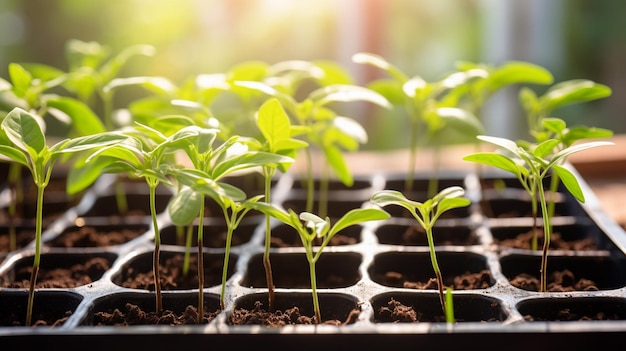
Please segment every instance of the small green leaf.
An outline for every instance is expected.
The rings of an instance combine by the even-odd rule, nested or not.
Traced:
[[[520,166],[509,158],[501,154],[492,152],[485,152],[481,153],[476,153],[464,156],[462,160],[479,163],[495,167],[516,175],[520,175]]]
[[[347,227],[368,221],[381,220],[387,219],[391,217],[389,213],[381,209],[375,208],[360,208],[356,209],[352,209],[341,217],[332,227],[328,235],[332,236],[341,231]]]
[[[1,125],[9,140],[17,147],[26,153],[30,154],[31,158],[36,159],[38,154],[42,152],[47,147],[46,140],[39,121],[40,118],[20,108],[13,108],[5,117]],[[30,150],[34,150],[35,154],[32,154]]]
[[[191,224],[199,215],[200,208],[203,200],[199,193],[188,187],[184,187],[174,195],[168,204],[167,208],[170,218],[175,225],[182,226]]]
[[[262,105],[259,109],[257,117],[257,124],[262,133],[269,145],[269,152],[277,152],[276,145],[285,140],[290,138],[291,126],[289,119],[280,102],[275,98],[271,98]]]
[[[571,172],[567,169],[561,166],[557,165],[553,165],[552,169],[553,169],[569,192],[579,201],[584,203],[585,201],[584,194],[579,184],[577,177]]]
[[[47,106],[61,111],[71,119],[73,130],[74,128],[79,135],[84,135],[100,133],[106,131],[106,129],[100,118],[84,103],[78,100],[69,97],[59,96],[52,96],[47,98],[45,102]],[[51,110],[51,114],[55,114]]]

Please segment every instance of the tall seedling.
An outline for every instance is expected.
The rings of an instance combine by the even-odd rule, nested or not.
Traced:
[[[246,145],[239,142],[239,136],[234,136],[213,149],[213,144],[216,139],[216,134],[209,129],[208,132],[199,134],[197,139],[191,139],[182,148],[187,154],[194,168],[175,168],[170,170],[177,181],[187,187],[183,189],[174,196],[168,207],[170,215],[174,223],[178,225],[186,225],[199,216],[198,233],[198,251],[199,297],[199,311],[202,311],[202,297],[203,281],[202,266],[203,226],[205,195],[209,196],[219,205],[222,210],[227,227],[227,237],[222,278],[221,307],[225,307],[224,299],[231,240],[234,231],[249,210],[248,203],[253,203],[261,199],[261,195],[246,200],[246,194],[239,189],[220,180],[235,172],[255,168],[274,168],[281,164],[290,164],[294,160],[290,157],[270,152],[258,151],[249,151]]]
[[[426,233],[428,242],[431,262],[432,267],[436,276],[439,293],[440,302],[442,307],[443,315],[450,319],[452,312],[447,310],[446,299],[443,278],[436,255],[435,245],[433,235],[433,229],[440,216],[445,212],[453,209],[468,206],[471,201],[463,196],[465,192],[463,188],[457,186],[453,186],[442,190],[433,197],[423,202],[423,203],[407,199],[402,193],[394,190],[382,190],[372,195],[371,202],[382,207],[390,205],[395,205],[403,207],[409,211]]]
[[[338,115],[331,107],[334,103],[363,101],[384,107],[390,107],[388,101],[381,95],[367,88],[350,84],[346,74],[340,69],[322,69],[323,65],[304,61],[286,61],[274,66],[275,76],[271,76],[262,82],[252,81],[235,82],[237,86],[250,88],[278,99],[295,123],[295,127],[306,128],[301,136],[309,145],[305,150],[307,181],[307,197],[306,210],[312,213],[314,198],[313,165],[311,148],[315,147],[322,151],[326,161],[321,174],[319,209],[318,213],[324,217],[326,210],[326,186],[329,176],[325,167],[329,165],[342,183],[351,187],[354,180],[344,158],[342,149],[353,151],[358,149],[360,143],[367,143],[367,134],[364,128],[353,118]],[[297,89],[305,78],[314,80],[319,86],[312,90],[300,101],[296,100]]]
[[[147,126],[136,123],[135,128],[127,128],[120,131],[128,137],[124,142],[101,148],[90,155],[86,160],[86,168],[91,164],[103,173],[126,174],[136,178],[143,178],[148,186],[149,190],[149,204],[152,221],[152,227],[155,237],[155,244],[153,254],[153,270],[156,299],[156,313],[162,313],[162,304],[160,270],[160,233],[157,219],[156,200],[156,189],[160,183],[170,186],[174,185],[168,177],[170,169],[176,165],[175,154],[185,142],[185,140],[196,136],[201,132],[201,128],[194,126],[183,127],[173,134],[169,136]]]
[[[256,121],[263,138],[256,146],[259,150],[294,157],[298,149],[307,147],[307,143],[297,139],[291,138],[298,132],[293,130],[288,116],[277,99],[271,98],[261,106],[258,112]],[[268,289],[268,303],[271,311],[274,306],[274,285],[270,257],[271,235],[271,225],[270,216],[266,213],[265,222],[265,245],[263,259],[266,276],[266,281]],[[291,163],[281,163],[276,166],[263,166],[265,202],[271,203],[271,181],[277,170],[285,173],[291,165]]]
[[[64,139],[53,145],[49,146],[41,126],[41,118],[20,108],[14,108],[3,120],[1,126],[3,132],[6,136],[8,143],[0,145],[0,154],[27,168],[30,172],[37,189],[36,231],[35,242],[35,253],[29,287],[27,311],[25,325],[30,326],[32,317],[35,285],[40,266],[42,225],[44,193],[50,179],[55,163],[61,155],[81,152],[89,149],[106,147],[112,144],[119,143],[127,138],[123,135],[115,133],[103,133],[71,139]]]
[[[509,139],[487,136],[478,136],[479,140],[493,144],[503,152],[480,152],[464,156],[464,160],[480,163],[498,168],[511,173],[516,176],[526,191],[531,195],[538,194],[543,221],[544,238],[540,271],[540,292],[547,292],[547,262],[551,233],[551,215],[548,210],[546,194],[544,187],[544,179],[551,174],[558,176],[568,191],[579,201],[584,202],[584,196],[577,179],[573,173],[562,165],[571,154],[598,146],[613,145],[607,141],[599,141],[583,143],[563,148],[559,139],[548,139],[538,144],[524,143],[522,147],[517,143]]]
[[[482,133],[483,127],[479,120],[469,111],[458,107],[458,101],[449,97],[450,93],[474,80],[478,79],[485,74],[482,70],[470,70],[466,72],[454,72],[437,81],[429,82],[417,75],[410,78],[398,68],[377,55],[366,53],[359,53],[353,56],[353,61],[374,66],[388,73],[391,78],[374,81],[368,86],[373,90],[381,92],[388,100],[397,105],[402,105],[408,114],[410,123],[409,150],[410,154],[407,176],[405,182],[404,192],[408,194],[413,191],[414,173],[420,136],[424,136],[425,143],[433,146],[434,156],[433,175],[430,179],[428,186],[427,197],[433,197],[438,190],[438,173],[441,147],[446,144],[474,140],[477,135]]]
[[[292,227],[298,232],[302,243],[305,250],[306,258],[309,264],[309,273],[310,277],[315,318],[315,323],[318,324],[322,322],[317,290],[316,268],[315,266],[325,248],[333,237],[342,230],[350,226],[369,221],[386,219],[390,217],[388,213],[381,209],[377,208],[363,208],[353,209],[346,213],[333,224],[331,225],[330,217],[322,218],[312,213],[307,212],[303,212],[299,215],[289,208],[287,213],[281,208],[265,202],[258,202],[250,205],[254,208],[274,217],[283,223]],[[314,247],[315,238],[322,238],[323,240],[320,246]]]

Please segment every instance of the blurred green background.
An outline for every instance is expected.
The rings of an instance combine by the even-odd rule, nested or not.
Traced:
[[[220,73],[239,63],[250,60],[262,60],[270,63],[295,59],[331,59],[345,65],[360,85],[382,76],[380,71],[350,62],[354,53],[365,51],[379,54],[411,75],[419,75],[430,81],[453,69],[457,59],[498,65],[508,60],[524,60],[544,66],[554,74],[555,82],[579,78],[590,79],[614,89],[611,97],[554,112],[571,125],[579,123],[611,129],[616,133],[625,133],[626,88],[626,1],[612,0],[312,0],[182,0],[170,1],[148,0],[1,0],[0,5],[0,76],[7,77],[7,65],[11,62],[38,62],[65,69],[64,45],[68,39],[96,41],[108,46],[114,52],[132,44],[152,44],[157,50],[155,57],[134,58],[126,69],[133,74],[165,76],[177,82],[198,73]],[[488,133],[508,137],[518,136],[525,126],[517,100],[516,86],[500,92],[489,101],[483,116]],[[370,142],[364,148],[392,148],[405,146],[403,118],[355,107],[352,116],[363,123],[370,134]]]

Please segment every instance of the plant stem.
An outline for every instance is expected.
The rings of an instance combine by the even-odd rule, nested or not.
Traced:
[[[29,288],[27,310],[25,324],[26,326],[30,326],[32,322],[35,286],[40,266],[41,246],[41,241],[43,221],[43,210],[44,192],[46,185],[41,185],[37,184],[37,202],[36,225],[35,248],[35,254],[33,264],[33,268],[30,279]]]
[[[193,231],[194,227],[192,223],[186,227],[185,234],[185,243],[184,241],[185,249],[185,255],[183,265],[183,273],[186,277],[189,271],[190,259],[190,255],[192,240]],[[177,231],[178,231],[182,232],[185,228],[181,227],[177,227]]]
[[[265,270],[266,280],[266,284],[268,288],[268,307],[270,311],[273,311],[274,305],[274,291],[273,274],[270,259],[271,237],[271,216],[267,213],[265,216],[265,245],[263,258],[263,262]],[[265,190],[265,198],[267,203],[271,202],[270,195],[271,197],[271,180],[274,170],[264,166]]]
[[[543,182],[539,181],[538,185],[541,207],[543,215],[544,235],[544,239],[542,255],[540,272],[541,276],[540,281],[540,292],[547,292],[547,266],[548,250],[550,245],[551,229],[551,225],[547,207],[545,194],[543,186]]]
[[[225,292],[229,262],[230,250],[232,239],[233,231],[236,225],[234,220],[236,215],[236,211],[232,210],[232,217],[234,218],[229,218],[228,214],[226,210],[224,210],[224,216],[227,226],[227,234],[225,246],[224,262],[223,263],[222,279],[220,301],[221,310],[225,310]]]
[[[444,316],[447,315],[446,310],[446,304],[444,290],[444,285],[442,275],[440,269],[438,265],[432,231],[432,225],[428,224],[425,229],[427,236],[429,247],[430,254],[431,264],[435,273],[439,292],[440,301],[442,309]]]
[[[155,238],[155,245],[153,253],[153,271],[155,288],[156,302],[156,313],[160,314],[162,310],[161,282],[160,281],[160,233],[159,233],[156,208],[156,188],[158,184],[158,181],[146,178],[149,188],[150,204],[150,208]]]
[[[205,203],[204,195],[200,192],[200,206],[198,222],[197,237],[197,267],[198,289],[198,298],[197,319],[197,323],[201,324],[203,319],[204,303],[203,293],[204,281],[203,244],[204,214],[204,209]]]
[[[321,323],[321,315],[316,287],[316,267],[315,269],[316,260],[313,256],[312,247],[312,242],[309,242],[306,248],[306,255],[309,262],[309,268],[311,285],[313,304],[315,316],[315,323],[317,324]]]

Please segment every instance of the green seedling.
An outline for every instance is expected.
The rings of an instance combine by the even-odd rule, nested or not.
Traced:
[[[216,140],[216,132],[212,130],[207,130],[195,139],[190,139],[183,148],[194,168],[174,168],[169,171],[179,183],[188,187],[183,189],[174,196],[168,207],[170,215],[174,223],[178,225],[186,225],[199,216],[198,235],[198,257],[199,273],[202,268],[203,226],[205,195],[213,199],[222,209],[226,224],[228,229],[222,281],[221,306],[225,305],[224,298],[231,239],[233,232],[248,211],[247,203],[257,201],[264,196],[257,196],[246,200],[246,194],[236,187],[219,181],[235,172],[258,168],[264,169],[269,174],[273,173],[268,169],[292,163],[293,158],[276,153],[261,151],[250,151],[247,146],[239,141],[239,137],[235,136],[213,149],[213,144]],[[200,299],[203,286],[199,285]],[[198,279],[202,285],[203,274]]]
[[[43,64],[31,63],[11,63],[8,67],[10,82],[0,78],[0,112],[3,116],[14,108],[18,107],[42,117],[41,121],[43,124],[47,116],[51,116],[63,123],[71,126],[66,137],[71,137],[89,135],[104,132],[105,128],[98,117],[85,104],[74,98],[51,93],[68,79],[68,75],[57,69]],[[22,183],[22,165],[16,162],[10,162],[9,167],[8,185],[12,199],[8,207],[10,228],[9,226],[10,250],[16,249],[16,245],[14,219],[17,214],[17,209],[24,203],[24,196]]]
[[[341,217],[332,226],[329,217],[323,219],[316,215],[308,212],[303,212],[299,215],[289,208],[287,213],[282,209],[272,204],[264,202],[257,202],[249,205],[252,207],[277,219],[281,222],[294,228],[298,233],[304,248],[309,267],[313,304],[316,324],[321,323],[321,315],[317,291],[316,268],[315,266],[325,248],[333,237],[342,230],[350,226],[369,221],[389,219],[390,215],[385,211],[378,208],[364,208],[352,209]],[[323,242],[318,246],[314,246],[315,238],[321,238]]]
[[[551,216],[547,206],[548,202],[544,188],[544,179],[551,174],[558,176],[568,191],[580,202],[586,201],[576,175],[562,165],[571,154],[599,146],[612,145],[613,143],[606,141],[597,141],[578,144],[563,148],[559,139],[548,139],[538,144],[525,143],[523,147],[511,140],[503,138],[488,136],[478,136],[479,140],[492,144],[499,148],[503,152],[481,152],[468,155],[462,158],[467,161],[476,162],[495,167],[510,173],[517,177],[523,187],[533,199],[537,199],[534,194],[538,194],[543,221],[544,238],[540,271],[540,292],[545,292],[547,288],[547,261],[551,232]]]
[[[70,139],[64,139],[53,145],[49,146],[41,126],[41,118],[20,108],[14,108],[6,116],[2,122],[1,127],[6,138],[0,146],[0,154],[27,168],[30,172],[37,189],[36,231],[35,242],[35,253],[29,287],[28,302],[25,324],[30,327],[32,316],[35,286],[40,265],[43,208],[44,194],[55,164],[61,156],[84,151],[95,148],[101,148],[124,141],[127,137],[117,133],[102,133]]]
[[[440,301],[442,307],[443,315],[447,316],[449,312],[446,305],[443,277],[438,264],[433,236],[433,229],[440,216],[445,212],[453,209],[468,206],[471,201],[463,196],[465,192],[462,187],[452,186],[442,190],[433,197],[422,203],[407,199],[402,193],[394,190],[382,190],[375,193],[371,198],[371,202],[382,207],[390,205],[395,205],[403,207],[409,211],[425,231],[428,241],[431,264],[435,274],[438,286]]]
[[[368,64],[387,72],[390,78],[378,80],[369,84],[370,89],[381,92],[392,104],[404,106],[410,120],[410,134],[409,145],[410,157],[404,191],[407,195],[413,191],[413,186],[418,142],[421,138],[425,143],[434,147],[433,167],[434,173],[429,182],[428,197],[434,196],[438,189],[438,173],[441,147],[447,144],[463,142],[467,140],[475,140],[476,136],[482,133],[483,127],[479,120],[469,111],[458,107],[458,96],[454,93],[464,85],[485,75],[484,70],[477,69],[452,73],[435,82],[426,82],[421,76],[414,76],[410,78],[398,68],[377,55],[366,53],[358,53],[353,56],[353,61],[357,63]]]
[[[272,66],[268,77],[262,81],[235,81],[236,86],[252,89],[279,100],[282,105],[294,121],[295,127],[302,128],[302,138],[310,145],[305,149],[307,180],[307,198],[306,211],[312,212],[314,199],[313,166],[310,148],[315,147],[322,151],[326,161],[321,172],[320,196],[318,213],[323,215],[327,212],[326,189],[329,176],[327,166],[331,168],[342,183],[351,187],[354,181],[343,154],[343,150],[356,151],[361,143],[367,143],[367,133],[358,121],[352,118],[338,115],[331,107],[336,103],[361,101],[368,102],[386,108],[390,106],[387,100],[381,95],[367,88],[351,84],[348,76],[342,69],[335,66],[316,62],[298,61],[285,61]],[[317,87],[311,91],[299,102],[296,98],[299,87],[308,80],[316,83]]]
[[[170,186],[174,185],[168,177],[170,169],[175,165],[175,153],[182,147],[186,145],[187,139],[194,138],[202,132],[201,128],[194,126],[187,126],[168,136],[150,127],[136,123],[135,128],[127,128],[119,131],[128,137],[124,142],[111,145],[101,148],[89,155],[85,162],[85,167],[92,169],[87,172],[93,172],[119,174],[125,174],[135,178],[144,179],[149,189],[149,204],[152,221],[152,227],[155,237],[155,245],[153,255],[153,271],[155,283],[156,305],[156,313],[162,313],[161,283],[159,266],[160,258],[160,233],[157,219],[156,200],[156,190],[160,183]],[[86,182],[83,186],[89,186]]]
[[[271,98],[264,103],[260,108],[258,112],[256,121],[258,127],[261,132],[262,140],[252,140],[248,143],[254,145],[255,149],[266,152],[287,155],[291,157],[295,157],[297,150],[308,146],[306,142],[292,138],[297,132],[291,125],[289,118],[279,101],[275,98]],[[268,306],[271,311],[274,306],[274,288],[273,277],[270,258],[271,236],[271,225],[270,216],[266,214],[265,221],[265,243],[263,260],[266,276],[266,281],[268,289]],[[271,180],[277,171],[286,172],[292,163],[280,163],[276,166],[272,165],[263,167],[265,202],[271,203]]]
[[[585,139],[607,138],[613,135],[612,131],[600,128],[592,128],[584,126],[576,126],[566,129],[566,122],[551,116],[552,112],[556,109],[576,104],[592,101],[610,96],[613,92],[609,87],[589,80],[580,79],[561,82],[552,86],[542,95],[538,96],[527,87],[520,90],[519,97],[520,103],[525,112],[530,135],[538,144],[548,139],[557,139],[561,141],[560,145],[561,149],[572,145],[576,142]],[[560,178],[556,174],[551,178],[549,190],[551,194],[556,194]],[[549,213],[553,215],[555,204],[554,197],[549,197]]]

